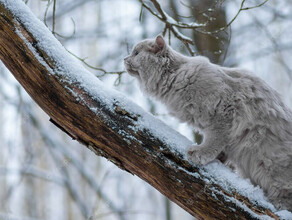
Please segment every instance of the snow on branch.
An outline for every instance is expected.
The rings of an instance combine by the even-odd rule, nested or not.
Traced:
[[[166,25],[178,27],[178,28],[191,29],[200,28],[206,26],[206,24],[200,24],[195,22],[187,23],[177,21],[165,12],[161,7],[157,0],[149,0],[152,2],[159,14],[158,14],[152,10],[150,6],[143,0],[139,0],[141,3],[143,7],[144,7],[152,14],[160,20],[164,22]],[[187,40],[193,41],[190,38],[186,37],[186,41]]]
[[[162,9],[160,4],[155,0],[150,0],[153,4],[158,13],[152,10],[152,8],[143,0],[139,0],[144,8],[146,8],[149,12],[160,20],[165,24],[164,34],[166,33],[167,29],[175,35],[175,37],[185,44],[186,47],[192,56],[195,54],[191,47],[190,48],[190,44],[193,45],[194,43],[192,39],[186,36],[178,30],[178,28],[189,29],[194,29],[201,28],[206,26],[206,24],[200,24],[195,22],[187,23],[177,21],[169,15]]]
[[[199,219],[276,219],[285,218],[283,212],[277,212],[273,206],[266,201],[261,190],[252,186],[248,181],[243,180],[217,161],[205,167],[194,166],[187,161],[184,155],[184,149],[192,143],[186,138],[143,110],[125,97],[124,95],[106,87],[65,50],[43,23],[38,20],[21,0],[0,0],[0,58],[10,71],[36,102],[50,117],[53,123],[73,138],[86,146],[98,155],[104,156],[122,169],[140,177],[191,214]]]

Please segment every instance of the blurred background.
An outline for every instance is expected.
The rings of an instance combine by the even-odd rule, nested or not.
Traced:
[[[186,55],[205,55],[214,63],[230,67],[239,66],[252,71],[280,93],[286,104],[292,109],[292,4],[291,0],[248,0],[153,0],[149,1],[135,0],[26,0],[25,2],[39,19],[43,21],[70,53],[78,59],[89,70],[107,85],[124,93],[135,102],[189,138],[199,140],[199,136],[185,125],[170,117],[163,105],[142,95],[135,80],[124,72],[123,57],[129,54],[134,44],[145,38],[152,38],[161,32],[174,49]],[[74,141],[49,122],[49,118],[31,99],[1,62],[0,67],[0,219],[25,219],[29,220],[46,219],[57,219],[156,220],[195,219],[186,212],[140,179],[121,170],[105,159],[95,155],[88,149]]]

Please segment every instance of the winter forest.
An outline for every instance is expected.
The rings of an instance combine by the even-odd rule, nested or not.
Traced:
[[[211,62],[228,67],[241,67],[251,71],[264,80],[279,93],[287,106],[292,109],[292,0],[286,0],[115,0],[0,0],[0,5],[6,4],[19,13],[18,5],[26,4],[25,12],[31,11],[50,31],[55,38],[64,46],[71,60],[60,57],[59,63],[68,62],[76,71],[81,65],[101,81],[100,88],[105,87],[102,97],[124,100],[111,90],[117,90],[137,105],[131,107],[126,100],[123,108],[115,108],[115,112],[128,116],[126,109],[134,109],[133,112],[140,112],[140,107],[168,125],[162,125],[150,116],[146,115],[143,123],[155,128],[158,136],[178,145],[187,145],[192,142],[201,143],[202,135],[171,116],[163,104],[142,94],[136,80],[125,72],[124,57],[130,54],[133,47],[137,42],[147,38],[153,38],[162,33],[168,44],[177,51],[188,56],[203,55],[209,58]],[[62,126],[50,118],[30,96],[1,61],[0,68],[0,219],[9,220],[53,220],[57,219],[72,220],[82,219],[129,220],[187,220],[196,219],[187,208],[197,202],[190,200],[180,203],[180,198],[170,196],[173,192],[156,180],[149,180],[142,171],[140,177],[115,157],[108,156],[108,153],[92,151],[90,143],[86,147],[73,135],[63,131]],[[263,197],[261,189],[254,187],[247,181],[240,179],[227,168],[214,164],[207,167],[202,175],[212,175],[219,179],[217,183],[224,189],[225,179],[238,188],[239,196],[249,197],[250,201],[259,200],[255,205],[263,206],[264,219],[287,219],[292,217],[284,211],[277,213]],[[208,194],[214,183],[208,183],[199,190],[198,196]],[[250,202],[242,199],[241,211],[245,212],[245,204],[251,211]],[[81,81],[86,78],[80,70],[75,77]],[[180,134],[173,133],[172,128],[189,139],[177,140]],[[69,108],[80,115],[87,113],[78,109]],[[79,101],[91,101],[83,93]],[[213,212],[226,204],[222,204],[209,209]],[[30,23],[30,17],[23,16],[23,22]],[[89,83],[89,90],[100,91]],[[53,45],[48,49],[58,52],[58,48]],[[172,159],[172,151],[163,154]],[[149,164],[153,162],[153,158],[145,157]],[[6,42],[0,38],[0,48]],[[258,219],[258,210],[252,219]],[[3,19],[0,19],[1,31]],[[44,90],[50,90],[49,84]],[[136,117],[129,116],[136,122]],[[235,212],[237,208],[229,208]],[[42,36],[38,39],[48,39]],[[177,183],[182,186],[187,183]],[[205,197],[207,205],[209,198]],[[58,102],[53,96],[49,97]],[[39,26],[32,24],[32,28]],[[71,93],[78,93],[77,89]],[[241,217],[237,219],[250,219]]]

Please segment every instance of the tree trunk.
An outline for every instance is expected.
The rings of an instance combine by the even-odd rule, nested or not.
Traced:
[[[197,22],[202,23],[208,22],[208,25],[201,29],[205,32],[210,32],[215,31],[227,25],[226,18],[226,14],[224,4],[223,2],[211,0],[189,0],[190,10],[192,14]],[[229,43],[228,40],[228,32],[221,32],[214,34],[207,34],[201,33],[197,31],[193,31],[193,37],[197,51],[201,55],[203,55],[209,58],[211,62],[218,64],[222,64],[224,61],[226,51]]]
[[[39,45],[49,44],[52,36],[43,26],[35,28],[30,27],[40,23],[20,0],[9,1],[5,0],[0,0],[0,58],[6,66],[35,101],[50,117],[52,122],[73,138],[86,146],[98,155],[104,156],[122,169],[140,177],[191,214],[199,219],[256,219],[263,215],[267,215],[278,220],[278,216],[268,209],[254,205],[246,198],[235,192],[229,192],[215,182],[207,172],[202,168],[191,165],[180,153],[170,148],[162,138],[154,133],[146,126],[147,122],[138,122],[142,116],[134,110],[130,112],[120,105],[121,101],[117,97],[113,106],[109,106],[108,102],[97,97],[93,97],[88,88],[82,87],[83,83],[82,79],[86,74],[90,74],[86,70],[79,72],[80,78],[73,81],[68,75],[59,73],[63,70],[71,70],[71,65],[56,59],[54,53],[65,50],[58,44],[52,46],[55,48],[44,48]],[[182,138],[176,132],[169,129],[169,134]],[[96,87],[101,85],[96,83]]]

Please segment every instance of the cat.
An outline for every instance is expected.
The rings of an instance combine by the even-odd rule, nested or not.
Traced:
[[[224,152],[227,162],[231,162],[242,177],[249,178],[254,185],[259,185],[270,200],[278,209],[286,209],[292,212],[292,112],[282,102],[277,92],[270,87],[262,80],[244,69],[223,67],[211,63],[208,58],[202,56],[188,57],[177,52],[167,45],[163,37],[159,35],[154,39],[146,39],[136,45],[130,55],[124,58],[124,64],[127,71],[131,76],[137,78],[142,91],[164,103],[171,114],[180,120],[200,130],[204,135],[203,144],[191,146],[186,151],[189,160],[198,165],[205,165],[215,159]]]

